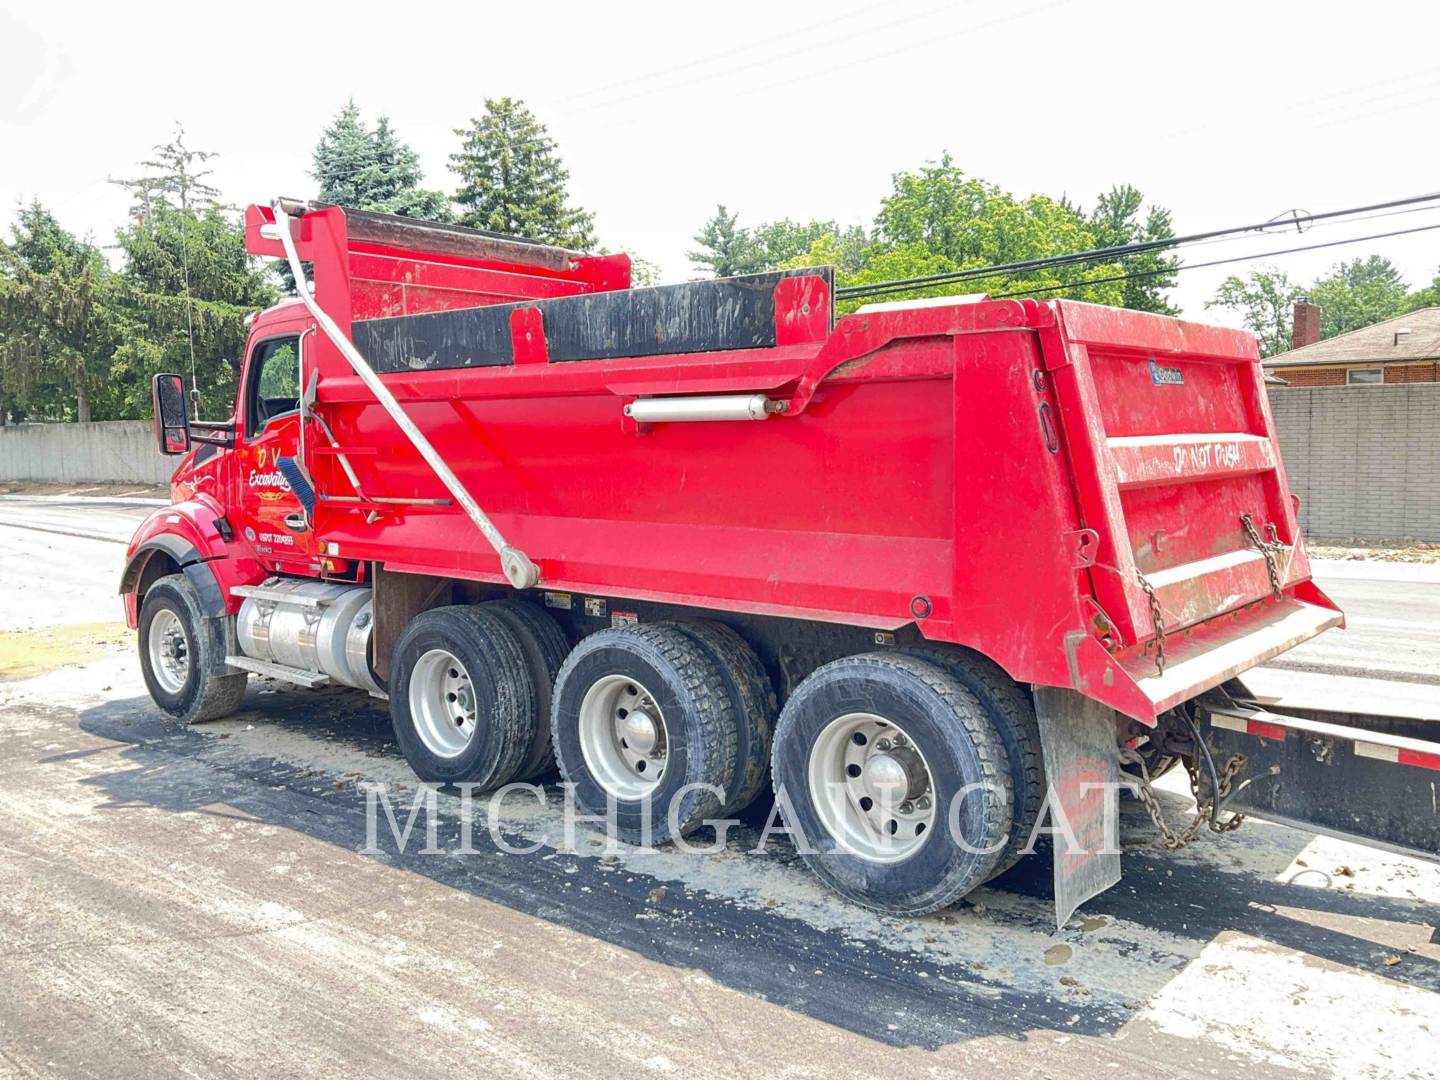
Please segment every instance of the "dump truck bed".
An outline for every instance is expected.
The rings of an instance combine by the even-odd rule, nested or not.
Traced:
[[[641,600],[850,624],[889,634],[914,624],[924,637],[976,647],[1022,681],[1072,688],[1144,721],[1341,620],[1310,576],[1250,334],[1064,301],[963,301],[833,316],[829,271],[806,271],[644,290],[627,290],[628,266],[542,252],[439,249],[348,235],[345,214],[332,207],[298,219],[299,256],[314,262],[317,298],[509,540],[535,560],[545,592]],[[338,444],[314,453],[310,466],[322,496],[314,524],[331,557],[383,563],[385,570],[503,582],[499,561],[337,349],[318,335],[305,362],[319,371],[317,406]],[[641,424],[626,414],[637,401],[760,394],[767,406],[754,420]],[[277,255],[264,208],[250,208],[251,251]],[[342,455],[361,481],[354,491]]]

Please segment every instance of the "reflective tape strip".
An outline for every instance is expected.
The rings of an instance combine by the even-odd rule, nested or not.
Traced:
[[[1394,763],[1398,763],[1399,757],[1399,748],[1372,743],[1356,741],[1354,745],[1354,750],[1357,756],[1365,757]]]
[[[1222,713],[1215,713],[1210,716],[1212,726],[1265,738],[1283,741],[1286,736],[1286,729],[1282,726],[1257,720],[1233,716]]]
[[[1400,764],[1440,771],[1440,754],[1432,754],[1373,743],[1357,741],[1354,745],[1355,753],[1359,756]]]

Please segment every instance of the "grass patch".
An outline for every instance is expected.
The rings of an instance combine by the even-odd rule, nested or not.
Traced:
[[[124,622],[108,622],[40,627],[26,630],[0,631],[0,681],[10,681],[28,678],[64,667],[82,665],[114,650],[117,646],[130,644],[132,633]]]

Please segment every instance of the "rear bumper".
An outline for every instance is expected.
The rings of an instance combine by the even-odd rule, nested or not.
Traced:
[[[1121,667],[1157,715],[1291,649],[1330,628],[1343,624],[1343,615],[1332,608],[1288,597],[1206,622],[1192,631],[1166,639],[1166,664],[1163,674],[1158,671],[1152,655],[1138,654],[1121,661]]]
[[[1162,713],[1211,689],[1249,669],[1258,666],[1332,627],[1344,626],[1344,616],[1313,582],[1303,581],[1279,600],[1266,600],[1204,622],[1165,638],[1165,671],[1158,670],[1153,649],[1137,648],[1115,655],[1106,654],[1092,637],[1075,635],[1070,644],[1072,688],[1150,726]]]

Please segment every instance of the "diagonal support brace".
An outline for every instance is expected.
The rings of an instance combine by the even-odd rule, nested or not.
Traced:
[[[539,582],[539,570],[525,553],[510,545],[368,363],[325,311],[316,302],[297,253],[284,200],[276,199],[272,205],[275,216],[274,228],[295,278],[297,293],[319,326],[431,468],[499,556],[501,568],[510,584],[517,589],[531,588]]]

